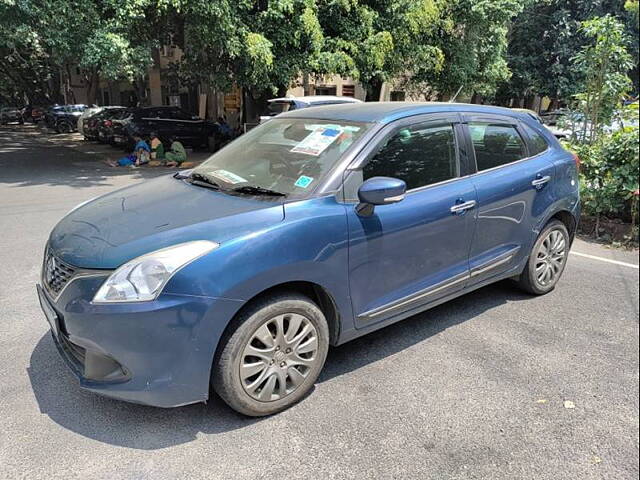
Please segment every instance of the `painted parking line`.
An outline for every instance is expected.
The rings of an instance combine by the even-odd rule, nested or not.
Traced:
[[[587,254],[574,251],[570,251],[570,255],[571,254],[582,257],[609,263],[623,266],[636,269],[639,269],[639,265],[629,263],[610,259],[602,257]]]

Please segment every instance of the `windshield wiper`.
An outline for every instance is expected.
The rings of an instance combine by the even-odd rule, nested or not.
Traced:
[[[242,186],[232,189],[234,192],[250,194],[272,196],[285,197],[287,194],[266,188],[257,186],[249,185]]]
[[[187,179],[190,183],[195,185],[200,186],[207,188],[211,188],[217,190],[222,190],[222,187],[217,183],[207,176],[199,173],[192,173]]]

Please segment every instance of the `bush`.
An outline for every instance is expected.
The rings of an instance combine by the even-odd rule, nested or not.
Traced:
[[[637,127],[621,129],[610,135],[603,135],[593,144],[566,144],[567,147],[578,155],[582,161],[581,170],[581,194],[584,213],[596,217],[596,236],[598,236],[598,223],[601,216],[605,216],[631,222],[634,228],[637,224],[638,210],[638,194],[639,158],[640,152],[638,136],[639,132]]]

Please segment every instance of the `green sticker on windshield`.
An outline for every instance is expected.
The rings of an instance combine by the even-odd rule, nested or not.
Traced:
[[[302,175],[297,180],[294,185],[297,187],[306,188],[312,183],[314,179],[311,177],[309,177]]]

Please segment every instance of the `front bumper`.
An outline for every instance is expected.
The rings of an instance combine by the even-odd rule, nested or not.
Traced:
[[[52,334],[58,350],[84,389],[106,396],[130,402],[162,407],[171,407],[208,400],[210,372],[216,347],[226,325],[241,305],[241,301],[214,298],[164,294],[153,302],[105,305],[94,305],[89,301],[105,277],[87,277],[74,279],[55,302],[41,286],[37,287],[43,311],[51,326]]]

